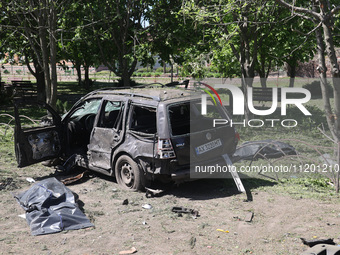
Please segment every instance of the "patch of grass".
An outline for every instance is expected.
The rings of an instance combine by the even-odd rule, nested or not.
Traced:
[[[275,193],[277,194],[288,195],[296,199],[309,198],[326,201],[337,201],[339,195],[335,193],[334,188],[328,184],[328,180],[325,178],[321,179],[309,178],[291,178],[289,179],[284,179],[280,180],[277,185],[271,187],[265,186],[260,187],[256,190],[263,190],[269,192]]]

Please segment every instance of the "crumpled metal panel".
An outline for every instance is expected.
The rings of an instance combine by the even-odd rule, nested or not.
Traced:
[[[117,151],[117,153],[121,151],[124,151],[128,154],[133,158],[142,157],[146,157],[153,158],[156,152],[157,137],[156,135],[144,134],[141,133],[128,131],[125,136],[125,140],[122,145],[121,145]]]
[[[94,226],[86,217],[76,205],[74,194],[63,184],[53,177],[34,184],[31,188],[24,192],[15,196],[21,206],[26,212],[26,219],[31,229],[31,235],[40,235],[54,233],[66,230],[73,230],[90,227]]]
[[[92,134],[91,135],[89,147],[90,155],[90,164],[105,169],[110,169],[111,165],[111,156],[112,150],[117,142],[118,141],[113,138],[118,137],[118,136],[116,132],[112,129],[106,128],[101,128],[95,127]]]
[[[316,245],[306,251],[300,254],[303,255],[340,255],[340,246],[324,244],[319,244],[317,245]]]

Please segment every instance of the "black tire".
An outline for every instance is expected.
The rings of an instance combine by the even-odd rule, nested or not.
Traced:
[[[119,185],[128,190],[135,191],[140,191],[144,190],[145,186],[145,176],[143,172],[135,161],[130,157],[126,155],[121,155],[118,159],[115,165],[115,174],[117,182]]]

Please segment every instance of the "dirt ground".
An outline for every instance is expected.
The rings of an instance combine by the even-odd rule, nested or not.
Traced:
[[[14,165],[10,171],[16,172],[13,182],[0,192],[1,205],[0,210],[0,254],[115,254],[135,247],[138,254],[254,254],[262,255],[269,254],[299,254],[308,248],[301,243],[300,236],[307,239],[334,238],[335,242],[340,243],[340,199],[333,197],[326,201],[322,201],[315,199],[295,198],[287,194],[278,194],[271,191],[272,182],[264,182],[251,186],[253,201],[247,203],[245,194],[238,193],[232,180],[203,180],[187,183],[172,187],[158,197],[146,198],[145,193],[124,191],[112,179],[99,175],[93,175],[67,187],[79,196],[85,214],[95,224],[94,228],[76,230],[41,236],[32,236],[26,221],[17,215],[25,213],[13,197],[13,193],[26,190],[32,185],[26,181],[27,176],[37,180],[47,178],[55,170],[40,165],[18,170]],[[196,219],[186,214],[179,215],[171,211],[173,206],[182,206],[198,210],[200,215]],[[0,167],[1,180],[4,184],[5,170]],[[246,217],[253,212],[252,222],[245,222]],[[151,204],[151,209],[141,208],[145,204]],[[128,205],[121,204],[128,198]],[[216,229],[221,229],[230,232],[221,232]]]

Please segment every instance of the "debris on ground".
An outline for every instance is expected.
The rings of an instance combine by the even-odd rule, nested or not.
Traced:
[[[78,207],[75,201],[75,194],[63,184],[53,177],[54,178],[49,178],[34,184],[31,188],[24,192],[14,196],[17,200],[22,208],[26,211],[26,219],[31,229],[31,235],[39,235],[55,233],[65,230],[73,230],[91,227],[94,226],[87,218],[84,214]]]
[[[119,254],[120,255],[133,254],[137,252],[137,249],[134,247],[133,247],[129,250],[120,251]]]
[[[147,198],[151,198],[157,196],[158,196],[166,190],[157,189],[145,188],[146,192],[146,196]]]
[[[144,204],[142,207],[142,208],[147,209],[152,209],[152,206],[149,204]]]
[[[280,141],[269,139],[264,140],[245,142],[238,147],[235,152],[233,156],[233,162],[241,160],[255,160],[259,159],[278,158],[288,155],[296,155],[297,153],[295,148],[289,144]]]
[[[125,199],[122,203],[122,205],[128,205],[129,203],[128,199]]]
[[[310,248],[301,254],[302,255],[333,255],[340,254],[340,246],[325,244],[318,244],[311,248]]]
[[[227,233],[229,233],[229,231],[227,230],[220,229],[216,229],[216,231]]]
[[[253,212],[248,212],[246,216],[245,217],[245,222],[251,222],[253,218],[254,214]]]
[[[65,185],[67,185],[75,182],[78,181],[84,177],[85,175],[89,173],[90,172],[86,170],[86,171],[83,172],[75,176],[70,177],[62,180],[60,181]]]
[[[304,238],[299,238],[302,240],[303,244],[308,245],[306,246],[312,247],[319,244],[326,244],[335,245],[335,243],[332,238],[326,239],[309,240],[307,240]]]
[[[199,212],[197,210],[185,208],[186,207],[173,207],[171,211],[177,213],[179,217],[182,213],[189,214],[191,214],[194,219],[195,219],[199,216]]]
[[[29,177],[27,177],[26,180],[27,181],[30,183],[35,183],[35,180],[33,178]]]

